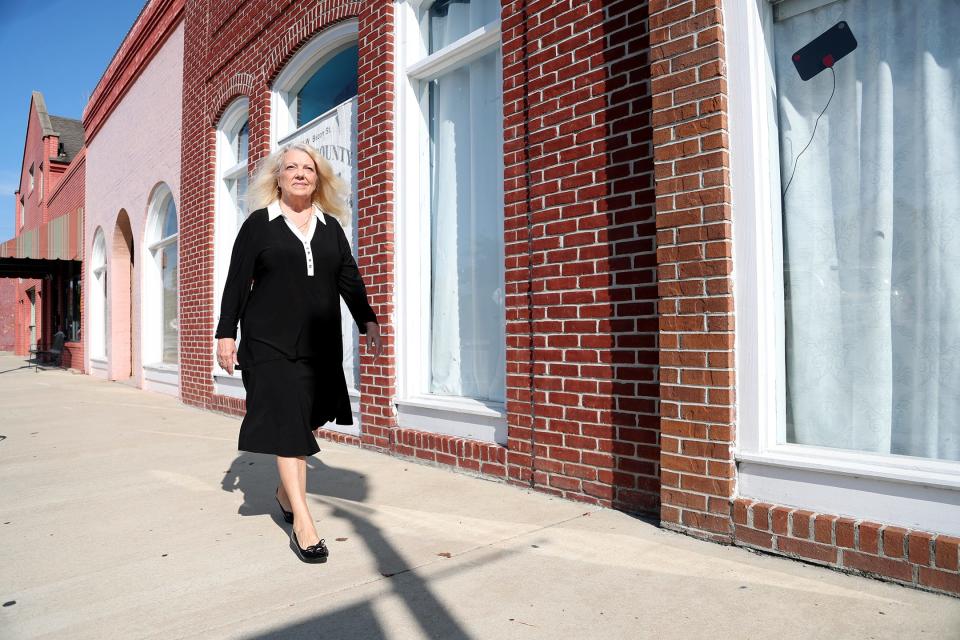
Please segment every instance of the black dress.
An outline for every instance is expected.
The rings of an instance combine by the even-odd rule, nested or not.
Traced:
[[[363,335],[367,322],[377,322],[343,229],[336,219],[317,210],[314,232],[308,244],[289,227],[276,204],[254,212],[244,221],[235,240],[223,295],[216,338],[236,338],[238,320],[242,332],[237,356],[246,393],[246,413],[241,426],[238,446],[240,450],[286,456],[312,455],[320,449],[311,430],[330,421],[349,426],[353,421],[343,368],[340,298],[342,296]]]

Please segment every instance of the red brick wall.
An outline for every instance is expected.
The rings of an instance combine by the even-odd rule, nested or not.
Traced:
[[[673,2],[650,0],[651,83],[653,94],[653,135],[656,179],[657,245],[660,306],[661,445],[662,521],[665,526],[694,530],[706,536],[726,540],[731,539],[730,501],[734,494],[734,328],[732,287],[732,239],[724,41],[720,0]]]
[[[30,330],[30,302],[26,292],[32,288],[36,293],[35,335],[38,339],[42,337],[45,324],[43,315],[44,309],[44,281],[37,279],[25,279],[17,284],[16,288],[15,331],[15,343],[14,352],[18,355],[27,356],[32,345]]]
[[[657,510],[659,499],[659,449],[654,201],[646,2],[532,2],[520,0],[504,3],[503,19],[506,194],[507,368],[510,479],[565,497],[637,511]]]
[[[75,211],[84,206],[85,190],[85,177],[86,163],[85,150],[81,150],[62,174],[58,174],[58,179],[55,186],[48,189],[46,197],[47,219],[51,220]]]
[[[51,189],[47,198],[48,219],[52,220],[84,208],[85,196],[86,152],[83,148],[74,158],[67,169],[59,178],[56,186]],[[81,342],[66,342],[61,362],[62,367],[84,371],[84,350],[82,338],[85,327],[81,326]],[[73,255],[83,258],[85,243],[81,233],[76,245],[71,244],[69,249]],[[80,318],[83,317],[82,310],[85,291],[81,285]],[[86,266],[86,261],[81,261],[81,277]],[[52,342],[52,334],[45,337],[48,345]],[[49,328],[51,332],[57,329],[53,327]]]
[[[958,549],[960,538],[876,523],[769,504],[741,498],[735,501],[733,514],[736,544],[788,556],[848,572],[868,575],[924,589],[960,595],[960,572],[958,568]]]
[[[0,351],[14,352],[15,347],[17,292],[17,280],[13,278],[0,278]]]

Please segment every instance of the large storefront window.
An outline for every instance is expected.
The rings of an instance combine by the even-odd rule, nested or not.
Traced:
[[[778,112],[782,210],[786,393],[786,418],[779,442],[946,460],[960,460],[960,395],[957,382],[960,371],[960,110],[960,42],[955,33],[960,17],[960,4],[954,0],[925,0],[922,5],[906,0],[840,0],[816,3],[783,2],[775,8],[773,34]],[[859,47],[806,82],[800,78],[792,60],[793,53],[837,23],[854,34]]]
[[[438,0],[432,3],[405,2],[398,5],[398,41],[404,43],[398,56],[398,92],[400,104],[398,183],[399,223],[398,259],[402,284],[398,302],[401,361],[399,416],[400,424],[478,440],[506,443],[505,396],[506,321],[504,287],[502,54],[500,24],[501,3],[496,0]]]
[[[420,82],[426,93],[429,147],[430,284],[429,293],[430,325],[428,394],[466,397],[503,403],[505,384],[504,359],[505,323],[503,285],[502,110],[499,38],[477,54],[457,59],[456,46],[478,36],[487,25],[499,23],[500,4],[495,0],[443,0],[433,3],[425,15],[425,36],[428,52],[436,61],[456,60]]]
[[[502,184],[501,136],[492,134],[501,130],[502,111],[497,50],[449,71],[429,83],[431,266],[431,340],[430,393],[461,396],[502,402],[504,398],[504,311],[502,259],[503,253],[502,198],[498,197]],[[445,19],[448,24],[453,17],[449,14]]]

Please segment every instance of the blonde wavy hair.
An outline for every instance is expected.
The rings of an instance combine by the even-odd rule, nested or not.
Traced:
[[[335,175],[331,166],[314,147],[306,143],[297,142],[283,145],[260,162],[248,190],[248,200],[252,205],[251,210],[263,208],[279,199],[280,193],[278,179],[283,167],[283,157],[288,151],[297,150],[308,154],[314,162],[317,172],[317,186],[311,200],[325,212],[333,216],[345,227],[349,224],[350,210],[346,185],[342,179]]]

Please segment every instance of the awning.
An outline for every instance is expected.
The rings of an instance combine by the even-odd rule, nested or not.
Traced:
[[[0,244],[0,261],[6,262],[6,258],[25,260],[82,260],[83,246],[83,209],[79,208],[75,211],[58,217],[42,224],[38,228],[22,232],[17,236]]]
[[[74,263],[79,264],[79,261],[55,260],[20,258],[0,257],[0,278],[11,278],[15,277],[33,279],[39,279],[56,273]]]

